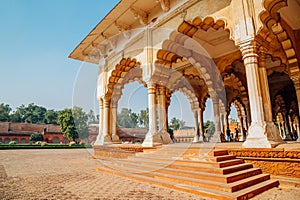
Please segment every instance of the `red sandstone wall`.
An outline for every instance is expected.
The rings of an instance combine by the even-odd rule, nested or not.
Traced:
[[[9,122],[0,122],[0,132],[7,132],[9,128]]]

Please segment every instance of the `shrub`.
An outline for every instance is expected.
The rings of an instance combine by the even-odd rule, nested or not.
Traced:
[[[43,135],[39,133],[35,133],[31,134],[31,135],[29,139],[31,141],[42,141],[43,139]]]
[[[137,139],[136,139],[132,141],[133,144],[137,143],[141,143],[141,140]]]
[[[41,145],[42,143],[42,141],[38,141],[34,143],[37,145]]]
[[[16,145],[17,144],[16,141],[11,141],[10,140],[9,145]]]
[[[47,142],[41,142],[41,146],[43,146],[47,145]]]
[[[85,142],[83,141],[82,140],[79,144],[83,146],[85,145]]]
[[[69,146],[76,146],[76,142],[74,141],[73,141],[69,143]]]

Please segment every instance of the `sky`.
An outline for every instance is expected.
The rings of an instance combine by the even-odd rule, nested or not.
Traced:
[[[22,104],[26,105],[33,102],[38,105],[43,106],[49,109],[59,110],[77,105],[85,108],[85,110],[93,109],[96,114],[98,110],[98,104],[96,96],[97,66],[68,58],[68,56],[73,50],[100,21],[119,1],[117,0],[55,0],[0,0],[0,82],[0,103],[8,104],[14,109]],[[133,112],[136,112],[147,107],[147,90],[138,84],[129,84],[124,88],[123,96],[120,100],[119,107],[132,107]],[[185,120],[187,125],[194,125],[193,117],[188,100],[182,93],[176,93],[172,96],[170,108],[169,118],[175,117]],[[208,111],[205,115],[205,120],[212,120],[212,111]]]

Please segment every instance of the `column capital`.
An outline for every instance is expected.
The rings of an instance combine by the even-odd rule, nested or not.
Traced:
[[[249,64],[253,63],[257,64],[258,53],[257,42],[254,40],[250,40],[238,44],[239,47],[243,57],[244,63],[245,66]]]
[[[152,82],[147,82],[148,94],[156,94],[156,84]]]
[[[165,86],[158,85],[157,87],[158,91],[159,96],[160,95],[162,95],[166,94],[166,90]]]

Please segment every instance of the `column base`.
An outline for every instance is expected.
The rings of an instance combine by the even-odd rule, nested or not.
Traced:
[[[108,135],[107,135],[103,137],[101,133],[101,136],[100,133],[97,137],[96,141],[95,141],[94,145],[103,145],[112,143],[112,140],[110,136]]]
[[[204,142],[204,139],[202,134],[200,132],[199,140],[198,141],[200,142]]]
[[[149,132],[146,135],[146,136],[142,144],[143,147],[154,147],[156,145],[162,144],[162,139],[160,135],[161,134],[155,133],[154,134]]]
[[[194,138],[192,142],[195,143],[199,142],[199,136],[197,135],[195,136],[194,137]]]
[[[220,134],[220,141],[222,142],[226,142],[225,135],[222,131]]]
[[[272,147],[274,147],[280,144],[285,143],[282,139],[279,133],[279,131],[275,124],[273,122],[269,121],[270,122],[265,122],[264,125],[265,131],[265,135],[266,135],[269,142],[271,143]]]
[[[220,142],[221,142],[221,133],[222,132],[218,131],[216,132],[210,137],[209,142],[215,143]]]
[[[113,134],[115,135],[112,135],[112,142],[117,143],[115,142],[119,143],[120,141],[119,136],[117,134]]]
[[[248,135],[246,140],[243,144],[242,147],[247,148],[271,148],[285,142],[280,138],[277,128],[273,122],[265,122],[264,125],[257,123],[251,125],[248,130]]]
[[[292,133],[289,133],[285,135],[284,141],[292,141],[293,140],[291,134]]]
[[[173,143],[173,142],[170,137],[170,134],[166,131],[162,131],[157,134],[160,135],[162,143],[164,144],[168,144]]]

